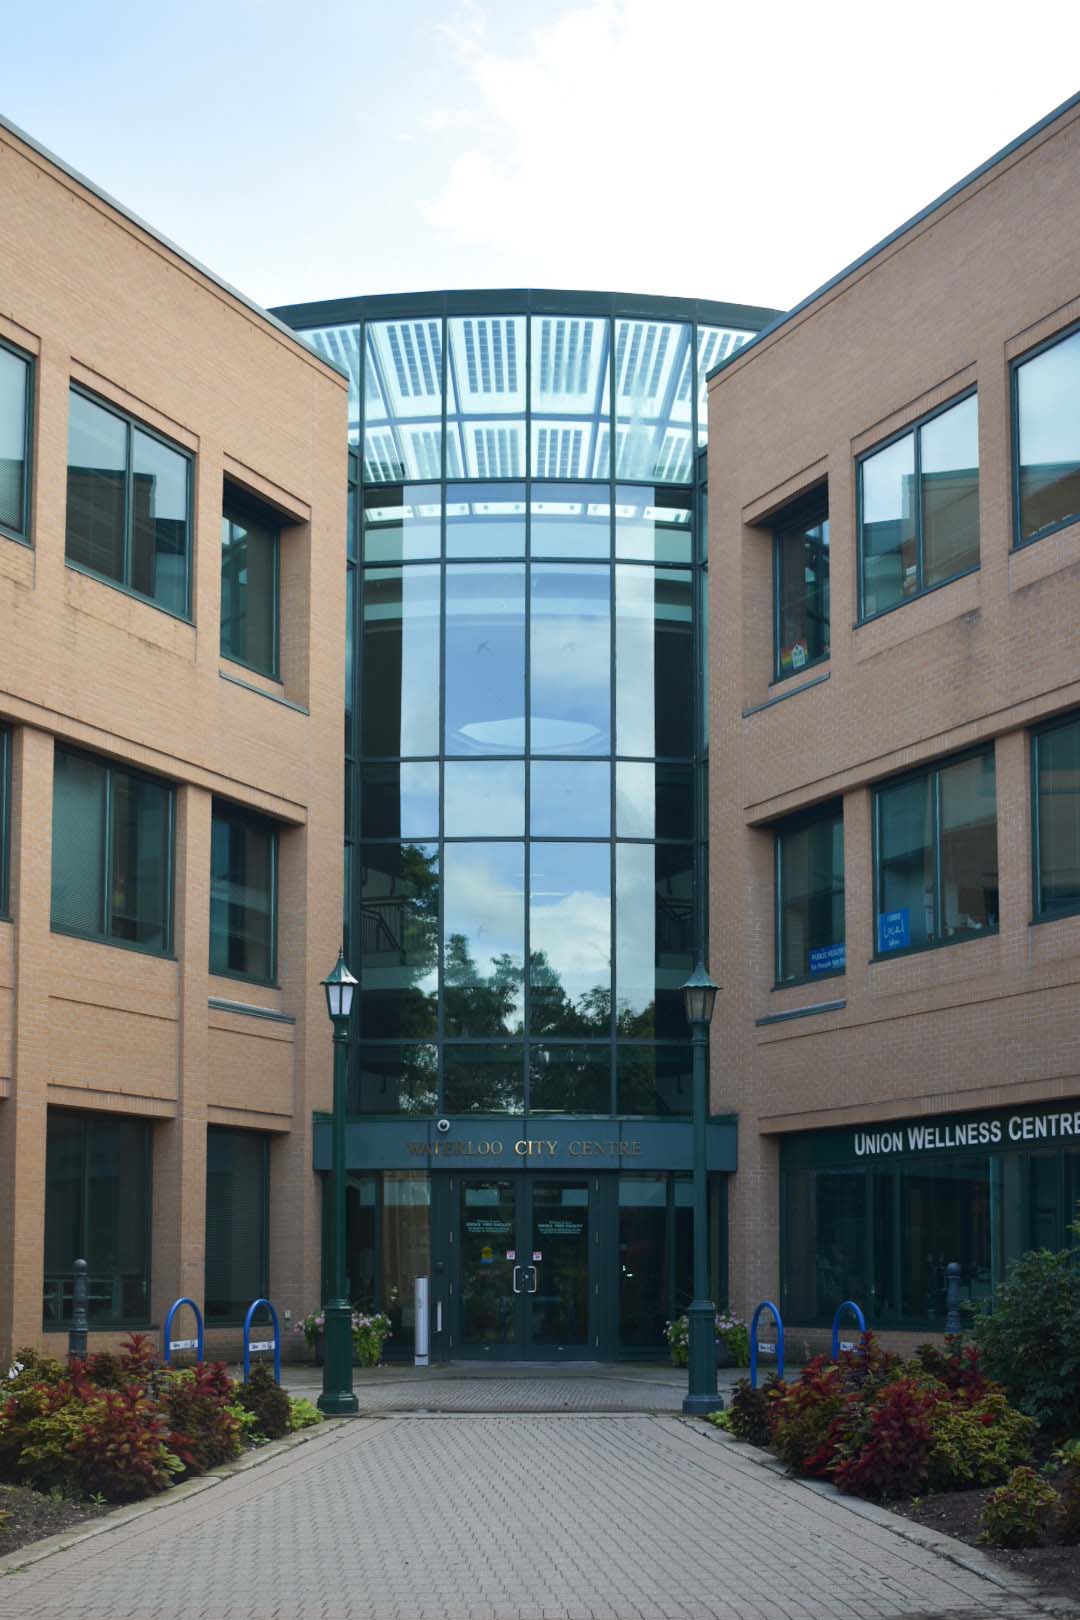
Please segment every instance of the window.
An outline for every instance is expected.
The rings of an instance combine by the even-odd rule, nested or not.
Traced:
[[[858,465],[860,569],[860,616],[866,619],[979,566],[978,467],[978,398],[972,392],[861,459]]]
[[[1015,544],[1022,545],[1080,518],[1080,329],[1060,338],[1013,366],[1013,398],[1015,478]]]
[[[30,434],[32,391],[32,362],[29,356],[0,342],[0,531],[12,538],[29,540],[29,498]]]
[[[52,929],[162,954],[171,950],[174,789],[157,779],[143,776],[88,756],[56,748],[54,772],[52,882]]]
[[[993,751],[986,751],[925,770],[879,788],[875,794],[875,881],[877,900],[876,949],[881,955],[905,949],[920,949],[998,929],[998,876],[995,771]]]
[[[210,972],[272,984],[276,977],[277,830],[271,822],[240,809],[215,801],[212,817],[210,927]]]
[[[8,914],[9,900],[9,851],[10,829],[11,761],[10,731],[0,725],[0,918]]]
[[[147,1121],[119,1115],[99,1115],[48,1108],[47,1123],[45,1210],[44,1326],[58,1326],[70,1322],[72,1313],[72,1267],[76,1257],[87,1260],[89,1288],[88,1315],[93,1327],[146,1324],[150,1306],[151,1127]]]
[[[830,647],[829,533],[827,490],[823,490],[774,519],[774,595],[775,599],[774,678],[778,680],[828,658]]]
[[[780,824],[775,832],[776,974],[778,985],[845,971],[844,862],[842,804],[836,802]]]
[[[247,503],[226,489],[225,508],[222,519],[221,655],[277,680],[279,672],[278,623],[280,529],[271,512]]]
[[[269,1141],[264,1133],[210,1126],[207,1133],[205,1252],[205,1314],[208,1322],[241,1322],[253,1300],[266,1296],[269,1286],[268,1251]]]
[[[66,556],[69,563],[124,587],[178,617],[189,617],[191,526],[191,456],[114,410],[73,388],[70,393]]]
[[[1037,919],[1046,919],[1080,910],[1080,715],[1073,716],[1035,733],[1032,739],[1032,769],[1035,807],[1034,826],[1034,908]]]

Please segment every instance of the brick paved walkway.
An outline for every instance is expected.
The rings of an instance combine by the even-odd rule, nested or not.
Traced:
[[[196,1495],[0,1579],[1,1620],[324,1620],[893,1620],[1031,1620],[1038,1612],[1012,1577],[989,1578],[987,1562],[973,1553],[967,1568],[903,1539],[880,1513],[867,1514],[777,1475],[713,1432],[668,1415],[408,1415],[355,1420]]]
[[[551,1366],[536,1364],[483,1365],[459,1363],[420,1369],[390,1365],[371,1370],[354,1369],[355,1390],[363,1413],[414,1412],[679,1412],[686,1392],[687,1371],[660,1364],[654,1366],[605,1364]],[[304,1365],[284,1368],[283,1381],[290,1392],[316,1399],[321,1387],[321,1370]],[[721,1389],[733,1382],[739,1375],[735,1370],[718,1374]]]

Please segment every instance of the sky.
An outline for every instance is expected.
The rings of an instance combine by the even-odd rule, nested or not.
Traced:
[[[787,308],[1080,88],[1080,7],[1075,0],[1027,0],[1021,8],[962,0],[821,0],[811,4],[734,4],[707,0],[312,0],[303,8],[277,0],[188,0],[170,8],[125,0],[45,0],[4,27],[2,114],[247,295],[266,305],[439,287],[559,287],[673,294]]]

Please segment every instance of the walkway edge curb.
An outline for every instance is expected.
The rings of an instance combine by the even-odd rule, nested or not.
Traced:
[[[778,1459],[702,1420],[680,1416],[678,1420],[693,1431],[707,1434],[708,1438],[737,1449],[745,1460],[830,1501],[846,1511],[879,1525],[902,1540],[940,1557],[989,1582],[1008,1594],[1022,1599],[1044,1614],[1069,1620],[1080,1616],[1080,1606],[1064,1597],[1048,1592],[1030,1577],[1013,1573],[1003,1568],[988,1554],[940,1531],[916,1523],[878,1504],[842,1492],[831,1482],[804,1478],[792,1473]]]
[[[120,1506],[100,1518],[16,1549],[0,1566],[0,1578],[19,1572],[49,1557],[121,1528],[152,1513],[190,1499],[228,1480],[313,1440],[326,1438],[334,1431],[351,1423],[351,1417],[334,1417],[277,1441],[266,1443],[204,1475],[196,1476],[144,1501]]]

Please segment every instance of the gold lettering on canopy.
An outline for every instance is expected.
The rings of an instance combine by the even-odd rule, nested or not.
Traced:
[[[595,1157],[620,1158],[641,1156],[641,1142],[635,1139],[622,1139],[607,1141],[599,1139],[573,1139],[564,1144],[557,1139],[520,1139],[513,1143],[513,1153],[520,1159],[558,1158],[563,1146],[570,1157]],[[409,1155],[427,1158],[498,1157],[504,1154],[505,1144],[501,1139],[467,1139],[453,1140],[410,1140],[407,1145]]]

